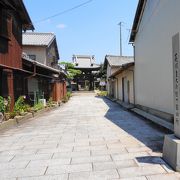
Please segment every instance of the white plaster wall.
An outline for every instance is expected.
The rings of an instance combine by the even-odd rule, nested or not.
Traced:
[[[180,0],[147,0],[147,4],[145,8],[144,14],[136,37],[135,44],[135,98],[136,104],[138,104],[152,108],[169,113],[173,114],[173,80],[172,57],[172,36],[178,32],[180,32]]]
[[[133,73],[134,67],[129,67],[129,68],[116,76],[116,77],[118,80],[118,91],[117,98],[122,101],[123,100],[122,85],[122,78],[126,77],[129,82],[129,87],[130,85],[129,89],[130,93],[129,91],[130,97],[129,96],[130,100],[130,104],[131,103],[133,104],[134,102],[134,89],[133,85],[134,87],[133,80]]]
[[[31,46],[23,46],[23,53],[24,51],[27,55],[31,54],[32,55],[36,55],[36,61],[37,61],[41,63],[46,65],[46,49],[45,47]]]
[[[110,76],[116,71],[120,68],[116,67],[113,67],[108,64],[107,65],[107,85],[106,86],[108,94],[111,94],[111,87],[109,86],[113,86],[109,84],[112,83],[112,82],[108,81],[109,76]],[[117,96],[116,89],[118,89],[114,86],[117,86],[113,83],[114,85],[113,84],[114,87],[114,92],[115,90],[114,94],[116,98]]]

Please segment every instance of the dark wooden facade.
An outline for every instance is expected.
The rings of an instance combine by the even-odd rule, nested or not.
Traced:
[[[18,77],[18,73],[21,73],[22,69],[22,31],[25,30],[33,30],[34,28],[27,12],[25,8],[22,0],[1,0],[0,3],[0,95],[6,98],[9,96],[11,97],[11,109],[13,108],[14,102],[14,98],[15,94],[19,94],[18,93],[14,87],[14,82],[17,82],[15,77]]]
[[[38,82],[38,91],[41,95],[42,93],[44,97],[47,101],[51,96],[53,100],[53,101],[60,102],[66,94],[66,81],[65,83],[66,74],[62,72],[59,71],[61,70],[54,69],[52,68],[37,62],[38,61],[31,60],[27,58],[23,58],[23,69],[30,75],[26,76],[26,78],[27,81],[33,78],[37,80]],[[26,97],[29,97],[31,93],[27,90],[25,93]],[[35,70],[34,68],[35,66]]]
[[[66,82],[62,81],[58,82],[53,83],[52,88],[52,95],[53,101],[60,102],[66,94],[67,93],[66,86]]]
[[[22,58],[22,31],[30,30],[34,30],[34,28],[24,5],[22,0],[1,0],[0,3],[0,96],[7,98],[9,95],[11,99],[11,110],[13,110],[14,103],[17,98],[22,95],[29,97],[28,90],[28,80],[32,78],[37,78],[38,82],[39,91],[42,91],[45,99],[49,99],[51,95],[55,101],[60,101],[64,96],[66,92],[66,88],[65,83],[61,80],[65,77],[60,77],[61,72],[52,68],[45,67],[32,61],[28,61]],[[57,74],[55,78],[54,74]]]

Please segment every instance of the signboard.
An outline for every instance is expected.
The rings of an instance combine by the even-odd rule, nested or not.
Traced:
[[[173,76],[174,100],[174,132],[176,137],[180,138],[180,68],[179,45],[179,33],[178,33],[172,37],[172,46],[173,64]]]

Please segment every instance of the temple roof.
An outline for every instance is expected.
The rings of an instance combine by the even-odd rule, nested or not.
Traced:
[[[96,70],[100,69],[100,66],[99,65],[95,63],[95,59],[94,56],[84,55],[73,55],[73,63],[76,69],[89,69]]]

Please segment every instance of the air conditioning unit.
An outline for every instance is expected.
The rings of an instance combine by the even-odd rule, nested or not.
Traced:
[[[46,99],[39,99],[39,102],[43,104],[43,106],[46,106]]]

